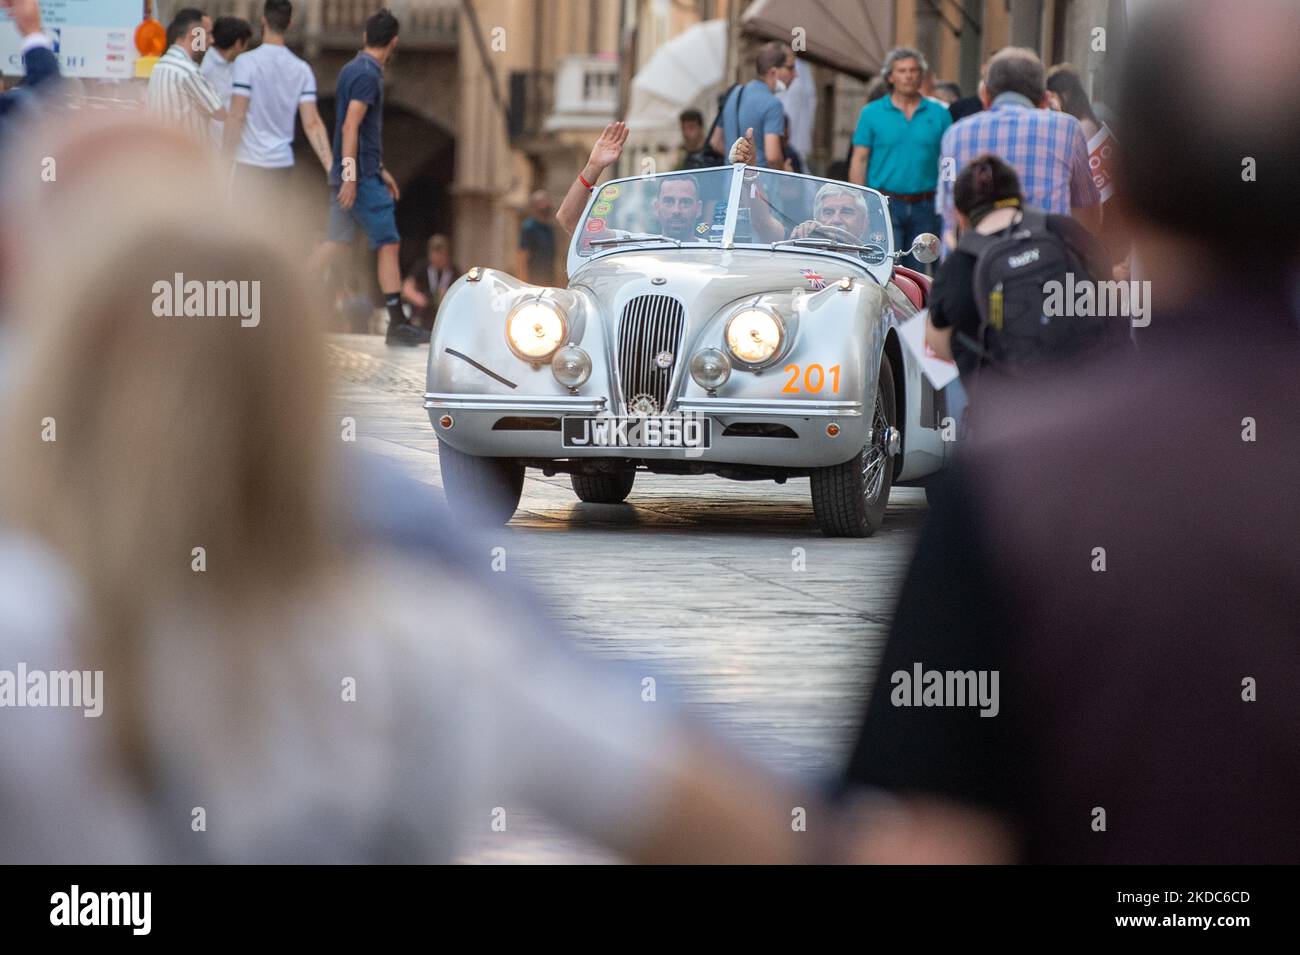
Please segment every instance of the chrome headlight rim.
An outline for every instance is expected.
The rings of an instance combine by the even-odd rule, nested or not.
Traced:
[[[722,350],[735,366],[748,370],[758,370],[769,366],[779,361],[784,351],[787,340],[787,331],[785,319],[776,308],[766,305],[742,305],[732,311],[723,326]],[[739,317],[748,312],[757,312],[769,316],[776,326],[778,337],[776,345],[770,355],[759,361],[751,362],[736,354],[731,345],[729,333],[732,325]]]
[[[569,343],[562,345],[555,350],[549,362],[554,379],[562,386],[574,391],[586,384],[590,379],[593,369],[593,364],[590,354],[576,344]],[[563,361],[566,352],[571,353],[573,358],[579,363],[581,370],[579,377],[572,382],[568,382],[562,379],[557,363]]]
[[[505,336],[508,347],[517,358],[530,364],[541,365],[550,362],[558,351],[567,344],[571,328],[567,313],[561,306],[540,296],[532,296],[514,305],[507,314],[505,325]],[[513,322],[524,309],[537,306],[545,307],[554,314],[560,325],[560,332],[553,347],[544,354],[530,355],[523,352],[517,347],[511,332]]]
[[[688,372],[692,380],[698,386],[711,394],[723,386],[730,380],[733,364],[728,348],[718,348],[711,346],[707,346],[696,351],[691,357],[688,363]],[[715,353],[720,359],[724,371],[720,378],[712,384],[702,380],[697,363],[709,353]]]

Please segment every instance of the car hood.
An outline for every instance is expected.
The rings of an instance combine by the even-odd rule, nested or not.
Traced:
[[[692,321],[703,320],[728,304],[747,297],[771,293],[788,293],[798,290],[813,291],[846,277],[864,278],[869,274],[867,268],[833,256],[747,249],[726,250],[714,249],[645,250],[614,253],[588,262],[571,277],[571,288],[585,290],[616,315],[628,298],[640,294],[667,294],[680,299]]]

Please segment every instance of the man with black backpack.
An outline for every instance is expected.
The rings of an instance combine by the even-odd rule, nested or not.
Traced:
[[[932,287],[927,343],[936,354],[955,361],[968,390],[985,370],[1006,377],[1032,377],[1060,363],[1078,360],[1109,345],[1130,340],[1125,316],[1111,314],[1070,314],[1071,310],[1058,308],[1052,297],[1053,288],[1075,288],[1109,279],[1110,267],[1104,247],[1070,216],[1053,215],[1024,206],[1018,176],[1010,166],[990,153],[977,157],[959,173],[953,187],[960,240],[940,269]]]

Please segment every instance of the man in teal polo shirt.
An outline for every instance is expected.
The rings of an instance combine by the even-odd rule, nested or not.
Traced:
[[[941,103],[923,96],[920,90],[927,66],[921,53],[911,48],[895,48],[886,55],[882,74],[890,93],[862,108],[854,135],[849,175],[850,181],[879,191],[888,197],[896,249],[906,249],[920,232],[940,233],[940,220],[935,211],[935,191],[938,179],[941,137],[952,122],[948,109]],[[909,255],[900,264],[926,272],[930,270]]]

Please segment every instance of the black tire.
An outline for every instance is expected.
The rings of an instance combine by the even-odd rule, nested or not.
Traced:
[[[872,420],[872,441],[847,462],[817,469],[811,473],[811,493],[816,522],[827,537],[869,537],[882,525],[892,484],[894,461],[888,452],[885,428],[897,429],[897,416],[892,368],[887,358],[881,365]]]
[[[508,522],[517,509],[521,497],[525,467],[514,459],[473,456],[459,451],[439,439],[439,460],[445,497],[453,517],[465,524],[499,526]]]
[[[614,472],[604,472],[593,474],[570,473],[573,490],[581,501],[591,503],[614,504],[622,503],[629,495],[635,480],[636,472],[633,468]]]

